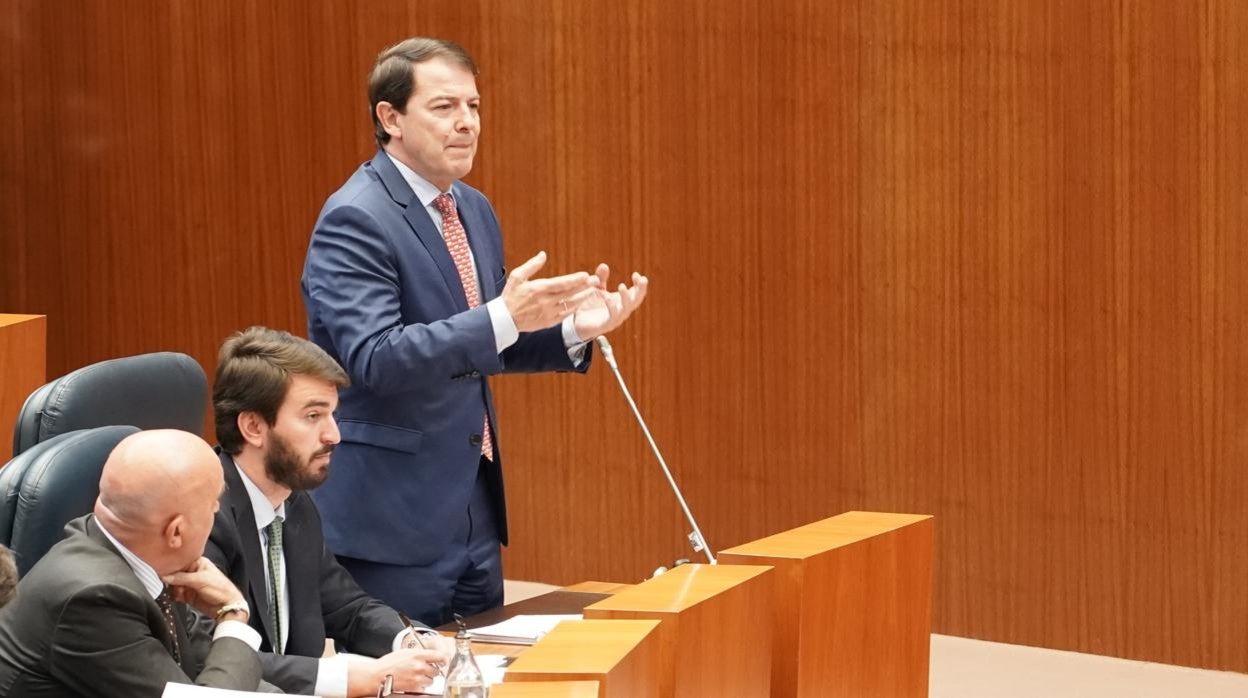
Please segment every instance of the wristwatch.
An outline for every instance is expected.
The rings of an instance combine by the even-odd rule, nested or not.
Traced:
[[[235,612],[241,612],[250,615],[248,603],[240,599],[239,601],[224,605],[216,612],[215,619],[219,622],[224,615]]]

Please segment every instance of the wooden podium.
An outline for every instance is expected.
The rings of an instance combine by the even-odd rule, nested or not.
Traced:
[[[504,683],[544,681],[596,681],[598,685],[597,698],[657,698],[661,663],[659,637],[655,631],[660,622],[652,620],[587,620],[562,622],[537,643],[520,654],[506,671]]]
[[[658,695],[664,698],[700,698],[710,696],[736,696],[764,694],[771,664],[772,568],[765,566],[687,564],[627,589],[585,608],[584,617],[604,620],[649,618],[662,621],[658,631],[662,662]]]
[[[928,683],[933,565],[933,528],[931,516],[859,512],[850,512],[720,552],[719,563],[774,566],[772,698],[916,698],[928,696]]]
[[[542,682],[516,682],[497,684],[490,688],[490,698],[597,698],[599,694],[599,683],[595,681],[580,681]]]
[[[46,382],[46,317],[41,315],[0,314],[0,467],[12,457],[12,436],[18,412],[28,396]]]

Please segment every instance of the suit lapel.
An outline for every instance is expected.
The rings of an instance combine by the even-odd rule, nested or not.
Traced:
[[[125,577],[128,586],[137,594],[141,595],[148,600],[148,617],[149,627],[155,636],[160,640],[171,657],[174,655],[174,638],[169,634],[164,615],[156,601],[149,596],[149,592],[132,572]],[[85,517],[83,530],[89,539],[115,556],[127,570],[130,570],[129,564],[118,550],[101,530],[93,515]],[[186,629],[186,620],[181,612],[183,605],[175,602],[174,612],[178,646],[181,651],[182,666],[186,664],[189,641]],[[132,579],[133,583],[128,582]]]
[[[289,600],[289,633],[285,650],[287,654],[312,653],[314,657],[323,651],[324,634],[306,626],[310,624],[315,625],[321,617],[323,611],[319,606],[319,599],[314,591],[308,591],[307,587],[320,584],[318,569],[322,550],[311,552],[305,550],[308,544],[319,539],[311,530],[308,513],[311,502],[305,493],[295,492],[286,500],[285,549],[286,577]],[[303,647],[300,639],[316,637],[320,647]]]
[[[444,240],[425,209],[420,203],[411,187],[384,151],[379,151],[370,164],[393,200],[404,209],[403,215],[436,264],[451,294],[458,313],[467,310],[467,300],[457,269]]]
[[[248,578],[249,603],[252,616],[260,618],[269,646],[273,647],[273,638],[278,637],[276,630],[273,626],[268,606],[268,593],[265,584],[265,573],[266,561],[260,546],[257,525],[248,494],[232,458],[227,454],[221,452],[220,457],[225,475],[231,511],[239,536]]]

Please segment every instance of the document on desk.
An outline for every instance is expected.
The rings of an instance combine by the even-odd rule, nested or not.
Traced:
[[[438,675],[433,680],[430,685],[418,693],[418,695],[424,695],[443,696],[445,692],[445,675]]]
[[[270,695],[256,692],[243,691],[215,688],[168,682],[161,698],[240,698],[250,696],[259,696]],[[320,698],[315,696],[312,698]]]
[[[514,658],[503,655],[481,655],[476,658],[479,666],[484,676],[487,685],[495,685],[503,682],[507,667]]]
[[[562,621],[579,621],[584,617],[580,614],[554,614],[552,615],[518,615],[496,624],[468,630],[470,638],[477,641],[504,644],[517,644],[532,645],[549,632]]]

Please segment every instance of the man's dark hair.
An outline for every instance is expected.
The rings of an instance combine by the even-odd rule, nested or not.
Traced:
[[[377,115],[377,105],[382,102],[388,102],[400,113],[405,113],[407,104],[415,88],[413,65],[439,57],[445,58],[465,68],[475,76],[479,74],[478,68],[469,54],[454,41],[414,36],[388,48],[379,54],[368,81],[368,93],[370,112],[375,131],[375,138],[380,148],[390,141],[390,135],[386,133]]]
[[[217,440],[223,450],[233,456],[241,452],[244,440],[238,426],[238,415],[252,410],[257,413],[271,426],[276,422],[277,414],[285,398],[292,376],[299,375],[322,379],[341,388],[349,385],[348,376],[335,360],[316,344],[283,331],[256,326],[230,336],[220,349],[213,393],[213,405]]]

